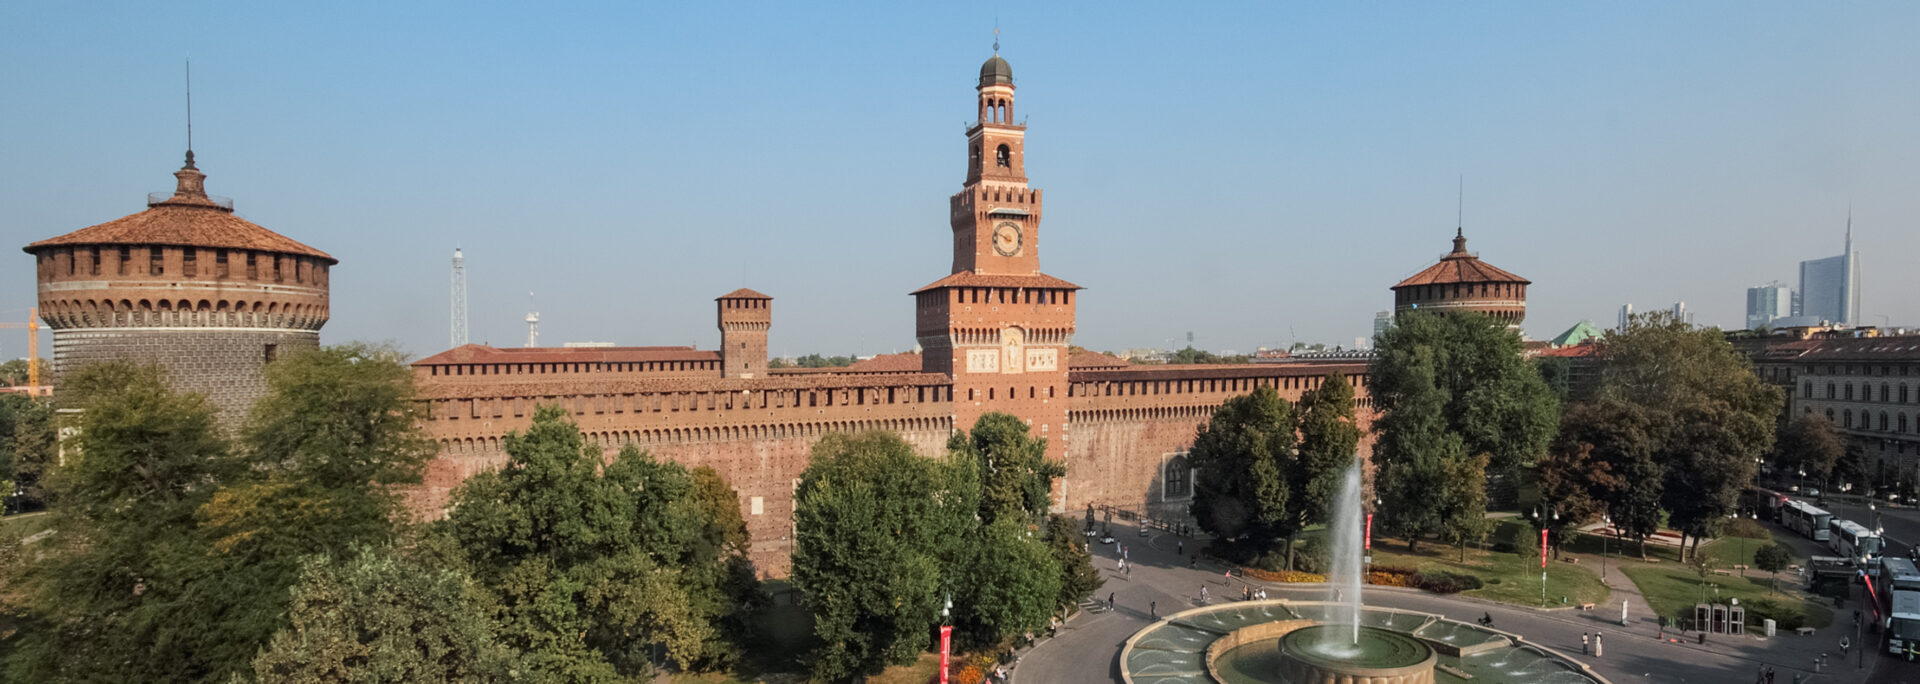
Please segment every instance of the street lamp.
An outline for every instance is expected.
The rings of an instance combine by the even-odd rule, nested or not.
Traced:
[[[1542,607],[1547,606],[1547,550],[1550,538],[1550,528],[1549,515],[1552,521],[1558,521],[1557,508],[1546,505],[1543,500],[1536,507],[1533,515],[1537,522],[1542,533],[1541,566],[1541,583]]]
[[[1602,553],[1603,568],[1601,577],[1604,583],[1607,576],[1608,553],[1607,549],[1608,533],[1611,529],[1611,521],[1609,515],[1603,513],[1603,527],[1601,536],[1603,548]]]

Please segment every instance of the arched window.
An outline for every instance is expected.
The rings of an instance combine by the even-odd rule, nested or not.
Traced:
[[[1850,401],[1854,399],[1854,386],[1850,383],[1846,383],[1843,388],[1844,395],[1844,399]]]
[[[1909,429],[1909,425],[1908,416],[1903,413],[1897,415],[1897,431],[1901,433],[1906,433]]]
[[[1850,429],[1853,427],[1853,415],[1852,410],[1848,409],[1843,412],[1843,416],[1842,427]]]
[[[1889,428],[1889,415],[1883,411],[1879,413],[1878,428],[1881,431],[1887,431]]]
[[[1826,389],[1826,399],[1832,399],[1836,398],[1836,392],[1834,383],[1828,382]]]
[[[1173,499],[1186,498],[1192,496],[1192,485],[1190,477],[1191,470],[1187,456],[1183,454],[1178,454],[1167,460],[1164,467],[1163,480],[1163,499]]]
[[[996,164],[1000,167],[1010,167],[1010,149],[1007,145],[1003,144],[998,146],[996,153]]]
[[[1835,420],[1835,413],[1833,409],[1829,408],[1825,412],[1827,420],[1831,423]]]

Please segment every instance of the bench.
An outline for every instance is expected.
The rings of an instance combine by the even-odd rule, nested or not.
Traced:
[[[1714,569],[1713,572],[1715,575],[1730,576],[1732,575],[1732,571],[1721,569]]]
[[[1812,636],[1815,631],[1813,627],[1800,627],[1795,630],[1798,635],[1805,636]]]
[[[1591,602],[1585,602],[1578,605],[1579,610],[1588,611],[1593,610],[1595,604]]]

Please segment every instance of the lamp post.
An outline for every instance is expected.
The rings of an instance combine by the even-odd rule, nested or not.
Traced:
[[[1603,527],[1601,536],[1603,548],[1602,553],[1603,569],[1601,575],[1604,584],[1607,577],[1608,551],[1607,548],[1608,535],[1607,534],[1611,529],[1610,515],[1603,514]]]
[[[1550,535],[1549,528],[1552,521],[1558,521],[1557,508],[1548,506],[1543,499],[1534,510],[1534,516],[1541,530],[1541,585],[1542,607],[1547,607],[1547,557]]]

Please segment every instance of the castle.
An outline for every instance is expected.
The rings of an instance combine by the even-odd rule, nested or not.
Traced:
[[[953,251],[949,272],[915,291],[915,332],[923,353],[886,355],[837,369],[771,369],[767,357],[774,298],[751,289],[736,290],[715,299],[721,347],[499,348],[468,343],[413,363],[429,434],[442,446],[417,500],[428,515],[440,509],[462,479],[505,462],[501,438],[530,424],[535,405],[558,403],[609,456],[629,444],[688,466],[713,466],[735,487],[753,540],[752,557],[763,575],[784,575],[793,540],[793,495],[814,443],[827,433],[876,429],[896,433],[927,455],[943,453],[948,437],[995,410],[1021,417],[1068,471],[1054,491],[1057,510],[1080,511],[1091,505],[1163,521],[1187,521],[1194,476],[1185,456],[1197,429],[1228,399],[1267,386],[1293,401],[1339,372],[1354,385],[1361,428],[1373,420],[1365,358],[1347,358],[1238,365],[1140,366],[1071,346],[1082,287],[1040,271],[1044,193],[1030,186],[1024,170],[1025,127],[1014,120],[1015,87],[1010,64],[996,54],[979,70],[977,120],[968,130],[963,188],[949,199]],[[131,357],[167,364],[181,388],[213,393],[224,408],[237,409],[260,391],[259,368],[287,345],[314,345],[325,318],[329,256],[232,216],[230,205],[206,197],[190,157],[177,193],[141,214],[27,246],[40,261],[40,299],[56,338],[56,369],[101,357]],[[1502,271],[1474,270],[1395,289],[1401,302],[1486,300],[1516,323],[1524,311],[1524,281]],[[1484,286],[1477,279],[1497,271],[1501,284]]]

